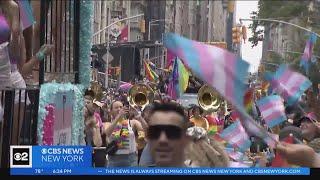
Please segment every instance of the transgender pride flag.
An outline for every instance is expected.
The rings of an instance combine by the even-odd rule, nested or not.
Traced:
[[[16,2],[18,2],[20,14],[20,17],[22,29],[23,30],[31,26],[35,23],[35,18],[34,20],[32,8],[29,1],[27,0],[19,0]]]
[[[271,128],[277,125],[286,120],[285,108],[281,97],[277,95],[273,95],[262,98],[257,103],[257,104],[261,113],[261,114],[265,121],[269,128],[270,127]]]
[[[299,99],[304,92],[304,91],[308,89],[312,84],[309,79],[302,75],[302,74],[292,71],[288,66],[283,64],[284,65],[279,66],[278,70],[273,75],[269,73],[264,77],[269,81],[271,85],[273,90],[277,93],[286,101],[289,106],[292,105],[299,100]]]
[[[273,148],[276,142],[274,140],[268,133],[268,132],[255,122],[248,114],[244,108],[243,98],[245,93],[246,87],[245,82],[248,75],[248,70],[249,64],[245,61],[231,53],[223,49],[187,39],[169,32],[164,39],[164,44],[168,50],[180,58],[188,68],[192,71],[194,75],[201,79],[216,89],[222,96],[236,107],[240,116],[240,121],[236,122],[240,124],[243,130],[264,140],[269,146]],[[243,145],[249,145],[246,140]],[[230,136],[224,133],[226,137]]]
[[[224,129],[220,135],[221,138],[225,140],[230,144],[235,147],[239,148],[242,152],[246,151],[251,146],[251,142],[248,135],[243,127],[240,122],[241,121],[236,121],[236,122],[229,126],[228,128]]]
[[[309,39],[307,40],[303,55],[302,55],[300,63],[300,66],[302,66],[306,69],[305,70],[307,73],[308,74],[310,62],[312,57],[312,53],[314,46],[315,42],[316,44],[317,37],[315,33],[311,33]]]
[[[213,87],[225,98],[234,105],[238,107],[243,107],[243,98],[246,88],[245,83],[245,79],[248,75],[248,70],[249,64],[245,61],[231,53],[223,49],[187,39],[172,33],[167,33],[164,39],[164,44],[168,50],[179,57],[189,69],[191,69],[194,75],[203,80],[209,84]]]

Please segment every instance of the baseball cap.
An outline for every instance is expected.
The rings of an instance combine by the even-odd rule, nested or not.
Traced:
[[[309,120],[315,122],[313,121],[317,121],[317,118],[314,112],[310,112],[305,115],[300,119],[300,123],[304,121],[305,121]]]

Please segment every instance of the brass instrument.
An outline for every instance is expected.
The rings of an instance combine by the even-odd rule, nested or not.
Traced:
[[[130,105],[130,106],[134,107],[137,106],[141,108],[142,109],[149,104],[154,101],[154,92],[150,86],[144,84],[138,83],[131,87],[128,94],[128,101]]]
[[[198,101],[199,105],[204,111],[208,111],[212,112],[218,110],[218,108],[222,105],[223,101],[221,97],[213,88],[208,85],[204,85],[199,89],[198,94]]]
[[[142,111],[144,108],[144,107],[153,102],[154,98],[154,92],[152,88],[145,84],[139,83],[134,85],[129,89],[128,96],[128,101],[130,106],[133,107],[137,106],[141,108]],[[139,150],[144,148],[146,144],[145,137],[145,135],[142,131],[138,132],[138,136],[136,140],[137,144],[137,147]]]
[[[203,129],[207,130],[209,129],[209,125],[208,121],[204,118],[200,116],[192,116],[190,119],[190,121],[194,123],[195,126],[205,128]]]

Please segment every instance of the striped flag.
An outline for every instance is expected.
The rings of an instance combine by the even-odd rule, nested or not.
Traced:
[[[264,119],[267,125],[271,128],[277,125],[286,120],[285,108],[281,97],[277,95],[272,95],[263,98],[258,101],[257,104],[261,113],[261,115]]]
[[[243,108],[238,108],[236,112],[237,113],[237,117],[240,121],[242,125],[245,129],[247,133],[251,136],[256,136],[264,140],[264,142],[270,146],[271,148],[275,148],[276,142],[277,144],[277,139],[274,135],[270,133],[264,128],[257,123],[251,116],[247,114]]]
[[[173,70],[171,76],[169,80],[168,93],[169,96],[174,99],[178,99],[185,91],[187,89],[189,78],[189,74],[183,63],[182,63],[180,59],[176,58],[173,65]]]
[[[302,75],[302,74],[292,71],[288,66],[283,64],[283,65],[279,66],[278,70],[273,74],[268,74],[265,77],[270,83],[273,90],[277,93],[286,101],[289,106],[292,105],[299,100],[299,99],[304,92],[304,91],[308,89],[312,84],[309,79]]]
[[[157,81],[159,77],[153,69],[152,71],[152,69],[149,64],[149,62],[148,64],[145,60],[144,63],[145,72],[146,76],[149,81],[155,82]]]
[[[225,151],[231,159],[232,159],[239,162],[243,161],[244,155],[244,153],[237,151],[233,150],[235,149],[233,148],[226,147],[225,150]]]
[[[312,53],[315,42],[316,44],[317,37],[315,33],[311,33],[308,40],[307,40],[303,55],[302,55],[300,63],[300,66],[303,66],[307,74],[308,74],[310,62],[312,58]]]
[[[237,107],[243,106],[243,99],[244,93],[246,89],[245,81],[248,73],[249,64],[245,61],[224,49],[194,41],[185,38],[172,33],[167,33],[164,39],[164,44],[173,54],[177,55],[192,72],[196,76],[212,86],[225,98],[234,105],[239,106]]]
[[[18,2],[20,14],[20,18],[21,22],[22,30],[24,30],[29,27],[33,25],[36,22],[33,16],[33,13],[32,8],[28,0],[20,0],[16,1]]]
[[[246,110],[250,115],[253,111],[254,101],[254,88],[250,88],[245,92],[244,99],[244,105]]]
[[[212,86],[228,101],[233,104],[233,106],[237,108],[241,117],[240,120],[243,127],[247,132],[263,139],[269,146],[273,148],[276,142],[272,138],[265,129],[264,129],[253,120],[244,109],[243,104],[244,103],[243,99],[246,88],[245,82],[248,75],[249,64],[245,61],[231,53],[225,50],[214,46],[206,45],[202,43],[190,40],[172,33],[165,34],[164,44],[168,50],[182,59],[184,63],[193,73],[196,76]]]
[[[209,128],[207,133],[209,134],[207,135],[212,135],[216,134],[216,133],[218,130],[218,126],[219,122],[218,122],[219,120],[217,116],[212,114],[209,114],[204,117],[207,119],[209,126]]]
[[[246,151],[251,146],[251,142],[248,135],[242,125],[240,121],[236,121],[236,122],[229,126],[228,128],[224,129],[220,135],[221,138],[225,140],[230,144],[235,147],[239,148],[242,152]]]

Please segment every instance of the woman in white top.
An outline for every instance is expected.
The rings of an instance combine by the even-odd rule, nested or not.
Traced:
[[[139,139],[144,138],[144,134],[143,129],[140,122],[135,119],[141,119],[137,116],[141,115],[136,116],[133,120],[128,120],[125,116],[128,112],[128,107],[123,108],[123,103],[119,101],[115,101],[110,105],[111,111],[112,121],[111,123],[107,122],[105,125],[105,132],[110,141],[116,141],[118,149],[114,154],[109,154],[108,159],[109,157],[109,162],[108,167],[124,167],[137,166],[138,158],[137,149],[136,147],[137,145],[134,131],[137,131],[139,135]]]
[[[15,98],[13,129],[12,140],[11,144],[18,144],[19,139],[19,135],[23,122],[23,118],[25,102],[25,98],[29,104],[28,99],[25,91],[26,85],[24,80],[22,76],[19,71],[20,69],[23,74],[32,70],[32,68],[37,62],[42,60],[45,56],[51,53],[52,45],[44,45],[35,56],[32,57],[28,63],[25,63],[25,58],[24,53],[25,49],[23,41],[21,34],[18,4],[12,0],[5,1],[0,1],[0,90],[7,87],[11,88],[15,88]],[[19,115],[22,118],[18,119]]]

